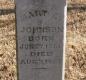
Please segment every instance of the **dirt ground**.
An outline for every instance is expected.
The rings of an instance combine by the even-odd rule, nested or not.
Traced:
[[[65,66],[65,80],[86,80],[86,8],[85,10],[79,9],[75,10],[77,9],[71,9],[73,10],[68,10],[67,17],[67,36],[66,36],[67,38],[66,45]],[[13,13],[5,15],[0,15],[0,80],[17,80],[16,67],[17,63],[16,65],[16,41],[15,34],[16,36],[15,29],[15,14]],[[15,8],[14,1],[15,0],[0,0],[0,9],[10,9],[8,8],[12,9]],[[86,0],[69,0],[67,1],[69,5],[72,4],[81,4],[86,6]]]

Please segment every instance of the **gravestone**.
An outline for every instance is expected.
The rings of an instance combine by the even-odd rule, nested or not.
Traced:
[[[17,60],[18,80],[62,80],[63,75],[63,61],[64,43],[64,28],[65,30],[64,21],[64,15],[65,9],[64,11],[65,4],[65,0],[16,0],[16,23],[17,41]]]

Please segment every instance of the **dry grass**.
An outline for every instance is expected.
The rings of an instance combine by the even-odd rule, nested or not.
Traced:
[[[66,61],[65,65],[66,63],[65,74],[66,72],[65,76],[65,80],[86,80],[86,11],[76,10],[70,10],[72,11],[68,11],[67,28],[67,38],[66,55]],[[15,39],[16,41],[15,34],[15,14],[9,14],[7,15],[1,15],[0,18],[0,80],[17,80],[16,71],[16,44]],[[15,7],[14,2],[14,0],[0,0],[0,9],[14,8]],[[86,0],[69,0],[68,3],[72,3],[76,4],[78,3],[82,4],[86,4]]]
[[[11,9],[15,7],[14,2],[14,0],[0,0],[0,9],[5,8],[3,9],[11,8]]]
[[[15,36],[15,15],[13,14],[9,14],[11,15],[0,16],[0,80],[16,80],[16,51]]]
[[[69,11],[68,14],[68,18],[67,22],[68,20],[67,29],[67,41],[66,56],[66,76],[65,74],[66,80],[86,80],[86,25],[85,21],[86,23],[86,19],[85,15],[86,17],[86,13],[85,11],[75,10],[71,10],[73,11]]]
[[[67,1],[70,5],[71,3],[74,4],[86,4],[86,0],[67,0]]]

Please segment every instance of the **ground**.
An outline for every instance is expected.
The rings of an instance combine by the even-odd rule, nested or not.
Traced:
[[[86,9],[82,10],[83,9],[71,9],[73,10],[68,10],[67,17],[67,34],[66,38],[67,38],[66,43],[65,60],[66,58],[65,63],[65,80],[86,80]],[[15,34],[16,36],[15,29],[15,14],[13,13],[5,15],[0,15],[0,80],[17,80],[16,67],[17,63],[16,65],[16,41]],[[11,9],[15,8],[14,1],[15,0],[0,0],[0,9]],[[77,4],[75,5],[79,4],[84,5],[86,6],[86,0],[69,0],[66,2],[70,5],[71,4]]]

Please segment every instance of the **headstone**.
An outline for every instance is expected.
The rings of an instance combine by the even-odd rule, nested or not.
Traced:
[[[16,24],[17,31],[16,29],[17,35],[17,54],[18,72],[18,80],[62,80],[63,68],[63,59],[64,41],[64,15],[65,9],[64,11],[65,4],[65,0],[16,0],[16,18],[17,26]]]

